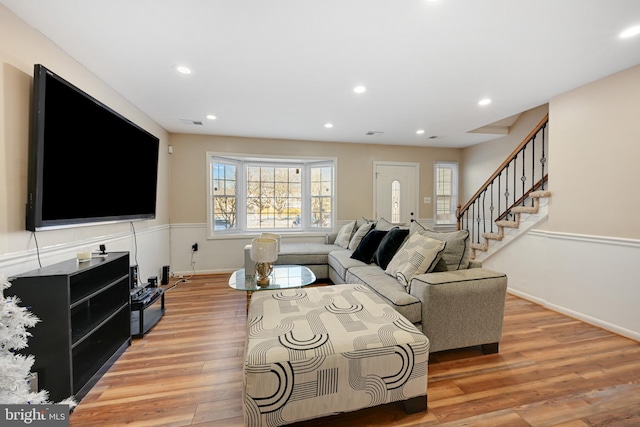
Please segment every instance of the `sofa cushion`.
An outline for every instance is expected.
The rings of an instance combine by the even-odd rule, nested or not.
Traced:
[[[417,221],[413,221],[410,223],[409,230],[409,234],[415,234],[413,233],[420,231],[424,231],[428,229],[426,228]]]
[[[356,220],[356,228],[358,228],[363,225],[366,224],[373,224],[375,227],[375,221],[368,219],[364,217],[361,217]]]
[[[385,230],[387,231],[397,226],[395,225],[384,218],[381,218],[377,220],[375,228],[379,230]]]
[[[470,255],[469,246],[469,230],[462,230],[450,232],[438,232],[431,230],[420,231],[420,233],[428,237],[446,242],[446,248],[439,263],[435,267],[434,271],[451,271],[463,269],[468,269]]]
[[[408,289],[412,278],[417,275],[430,272],[434,269],[440,258],[447,244],[443,241],[424,236],[420,231],[410,236],[405,244],[398,251],[389,263],[385,272],[398,280],[398,282]]]
[[[354,251],[351,257],[354,259],[364,262],[368,264],[372,262],[379,245],[382,240],[388,232],[383,230],[371,229],[364,237],[358,246]]]
[[[362,265],[352,267],[347,270],[346,283],[357,284],[362,284],[367,286],[379,295],[390,305],[397,311],[413,323],[421,323],[421,301],[416,297],[407,293],[405,287],[388,275],[376,265]]]
[[[334,244],[346,249],[348,246],[355,228],[356,221],[352,221],[342,226],[337,235]]]
[[[291,264],[294,265],[307,265],[328,264],[328,255],[332,250],[341,249],[337,246],[332,244],[301,242],[294,243],[281,243],[281,249],[278,258],[274,264],[283,265]]]
[[[383,238],[379,245],[375,255],[375,262],[384,270],[386,269],[389,263],[406,239],[409,233],[409,229],[393,228]]]
[[[364,237],[375,225],[374,223],[365,223],[360,225],[357,229],[353,234],[348,246],[348,250],[354,251],[358,246]]]
[[[328,260],[329,268],[334,271],[337,276],[339,276],[341,282],[346,283],[346,276],[347,270],[353,267],[363,266],[367,265],[361,261],[351,258],[352,252],[348,250],[340,249],[332,251],[328,254]]]

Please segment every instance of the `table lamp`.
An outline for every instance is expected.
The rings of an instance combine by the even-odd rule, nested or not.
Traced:
[[[281,237],[279,234],[269,233],[263,233],[259,236],[262,238],[269,238],[276,239],[277,241],[277,253],[280,253],[280,245]]]
[[[253,238],[250,253],[251,259],[256,262],[255,267],[256,283],[261,286],[267,286],[270,282],[270,275],[273,269],[273,264],[277,259],[278,242],[275,238],[259,237],[260,238]]]

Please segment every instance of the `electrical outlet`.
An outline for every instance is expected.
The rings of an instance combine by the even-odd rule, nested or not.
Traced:
[[[193,244],[192,247],[192,251],[194,252],[198,251],[198,244],[197,242]]]

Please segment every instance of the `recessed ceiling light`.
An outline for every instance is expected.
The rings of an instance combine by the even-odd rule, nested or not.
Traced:
[[[176,69],[179,73],[184,74],[186,75],[191,74],[191,69],[187,67],[182,65],[178,65],[177,67],[176,65]]]
[[[418,131],[417,129],[416,134],[421,135],[425,133],[425,131],[421,129],[419,130]]]
[[[215,120],[218,118],[215,115],[211,114],[210,114],[206,116],[207,119],[211,120]]]
[[[366,87],[364,86],[357,86],[354,88],[354,92],[357,93],[364,93],[366,91]]]
[[[628,28],[621,33],[620,33],[619,37],[622,38],[627,38],[635,36],[639,34],[640,34],[640,25],[639,25]]]
[[[334,125],[331,123],[327,123],[323,126],[326,128],[332,128]]]
[[[486,99],[481,99],[478,103],[478,105],[483,106],[489,105],[492,101],[490,98],[484,98]]]

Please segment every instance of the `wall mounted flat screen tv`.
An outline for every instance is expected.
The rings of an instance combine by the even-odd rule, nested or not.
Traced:
[[[34,66],[34,78],[31,111],[26,219],[26,229],[32,231],[107,222],[155,219],[156,209],[159,139],[40,64]]]

